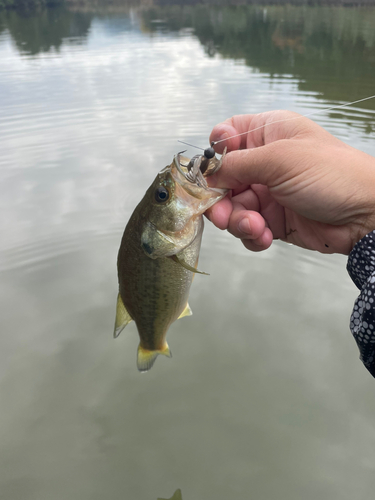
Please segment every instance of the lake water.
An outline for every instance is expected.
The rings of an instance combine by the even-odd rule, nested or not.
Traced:
[[[375,487],[375,382],[358,360],[358,351],[349,331],[349,318],[357,290],[345,273],[346,257],[321,255],[276,242],[266,253],[251,254],[227,234],[206,223],[199,267],[211,276],[196,275],[189,300],[195,315],[175,323],[167,334],[174,358],[159,358],[149,374],[139,375],[135,364],[138,335],[133,323],[115,341],[112,337],[117,289],[116,256],[125,223],[151,181],[181,147],[178,138],[206,148],[213,125],[234,114],[284,108],[304,114],[375,94],[375,9],[351,9],[320,7],[128,7],[115,5],[108,9],[49,10],[34,14],[0,13],[0,178],[1,182],[0,255],[1,332],[0,357],[0,498],[8,500],[152,500],[169,497],[180,487],[184,500],[317,500],[369,500]],[[317,114],[313,119],[346,142],[375,156],[375,99],[349,108]]]

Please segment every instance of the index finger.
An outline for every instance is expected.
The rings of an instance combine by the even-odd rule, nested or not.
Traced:
[[[214,174],[206,179],[210,187],[232,189],[242,191],[244,186],[250,186],[253,184],[261,184],[270,187],[277,182],[280,166],[285,166],[284,160],[286,156],[286,152],[290,151],[289,144],[284,141],[277,143],[273,143],[257,148],[240,150],[231,152],[224,157],[221,168]]]
[[[234,116],[215,126],[212,131],[210,137],[210,143],[214,143],[215,150],[221,155],[226,145],[228,152],[240,149],[247,149],[260,147],[278,140],[292,137],[298,132],[304,131],[305,128],[311,128],[312,122],[304,117],[289,111],[277,110],[257,114],[239,115]]]
[[[220,154],[222,154],[225,147],[227,147],[228,152],[240,149],[247,148],[246,133],[251,127],[251,120],[254,115],[238,115],[230,118],[219,124],[214,127],[210,135],[210,144],[214,141],[214,149]],[[239,136],[238,134],[244,134]]]

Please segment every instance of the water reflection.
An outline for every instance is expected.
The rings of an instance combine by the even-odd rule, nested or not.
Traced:
[[[55,8],[35,12],[31,11],[22,12],[12,11],[0,11],[0,36],[2,31],[8,30],[17,48],[21,54],[30,55],[34,55],[52,50],[59,51],[63,43],[68,44],[77,44],[86,43],[88,33],[93,16],[90,14],[72,13],[68,10],[64,8]]]
[[[96,19],[102,18],[102,29],[106,29],[106,21],[112,35],[125,31],[127,23],[139,23],[143,32],[154,33],[166,33],[190,30],[200,41],[209,57],[219,54],[225,58],[238,59],[270,76],[291,75],[299,80],[298,88],[305,92],[312,92],[328,100],[353,101],[372,93],[375,74],[375,10],[370,8],[311,7],[285,6],[233,6],[227,7],[203,5],[151,7],[138,8],[119,5],[115,14],[96,14]],[[33,55],[53,49],[58,51],[63,43],[87,43],[87,38],[94,14],[86,7],[83,12],[71,12],[63,8],[46,10],[41,13],[22,16],[14,12],[0,13],[0,31],[8,30],[21,53]],[[375,102],[365,104],[366,109],[375,109]]]
[[[112,330],[117,289],[115,261],[124,225],[157,171],[170,162],[178,147],[177,138],[205,146],[212,125],[234,113],[253,112],[282,107],[305,113],[344,99],[343,71],[355,95],[367,94],[370,78],[356,79],[346,65],[340,44],[323,21],[323,13],[333,12],[326,22],[335,25],[334,10],[279,8],[208,8],[201,5],[177,10],[170,26],[168,9],[85,12],[47,11],[26,20],[1,13],[0,58],[0,125],[1,301],[0,396],[2,402],[0,472],[0,490],[7,500],[50,498],[54,500],[151,499],[169,495],[180,486],[185,498],[211,500],[238,498],[305,500],[371,498],[373,494],[375,454],[373,381],[361,365],[348,329],[349,312],[356,293],[346,274],[344,256],[321,256],[277,243],[263,255],[251,255],[207,222],[199,266],[212,276],[195,276],[190,303],[195,316],[175,322],[171,330],[172,360],[161,360],[147,376],[139,376],[134,361],[139,338],[134,325],[114,343]],[[360,108],[317,115],[317,121],[355,146],[375,153],[370,131],[374,118],[368,102]],[[338,10],[343,30],[338,32],[361,74],[373,72],[367,19],[372,22],[373,11]]]
[[[299,79],[299,90],[314,92],[329,100],[352,101],[373,93],[375,73],[375,9],[350,9],[333,7],[296,7],[288,5],[260,7],[253,6],[219,7],[208,6],[155,8],[142,12],[142,19],[149,31],[166,30],[180,30],[188,27],[193,29],[195,34],[206,49],[207,55],[212,57],[217,53],[229,58],[244,60],[246,64],[272,76],[287,74]],[[375,109],[375,103],[369,103],[364,106],[368,109]],[[163,24],[159,25],[154,23],[155,19],[163,20]]]

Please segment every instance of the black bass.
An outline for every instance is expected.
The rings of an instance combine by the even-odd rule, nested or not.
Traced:
[[[161,354],[171,357],[171,352],[166,341],[166,333],[171,324],[179,318],[192,314],[188,301],[190,286],[197,266],[204,224],[202,214],[210,207],[225,196],[227,190],[209,188],[204,178],[220,169],[222,159],[215,159],[213,148],[208,148],[203,155],[194,157],[190,160],[177,155],[171,165],[161,170],[141,201],[134,211],[125,229],[118,255],[118,270],[119,290],[117,305],[114,337],[118,336],[125,326],[133,319],[136,323],[140,338],[138,350],[137,364],[139,371],[146,371],[151,368],[157,356]]]

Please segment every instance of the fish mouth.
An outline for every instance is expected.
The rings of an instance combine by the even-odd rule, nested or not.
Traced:
[[[219,188],[212,188],[208,186],[203,176],[201,177],[205,183],[205,186],[201,185],[201,181],[199,177],[194,181],[190,180],[187,169],[185,165],[189,162],[189,159],[181,156],[177,162],[176,157],[171,165],[171,175],[176,184],[182,188],[189,195],[201,201],[206,201],[211,200],[212,202],[207,204],[207,206],[199,213],[202,213],[215,203],[224,197],[227,193],[229,189]],[[185,162],[181,164],[180,160]]]
[[[211,151],[205,150],[203,155],[196,155],[189,159],[181,156],[184,151],[181,152],[174,156],[173,163],[179,173],[187,180],[191,183],[206,190],[210,189],[209,188],[205,177],[211,176],[221,168],[223,160],[227,151],[226,146],[220,159],[216,159],[215,152],[211,147]],[[183,164],[181,161],[183,159],[188,161]]]

